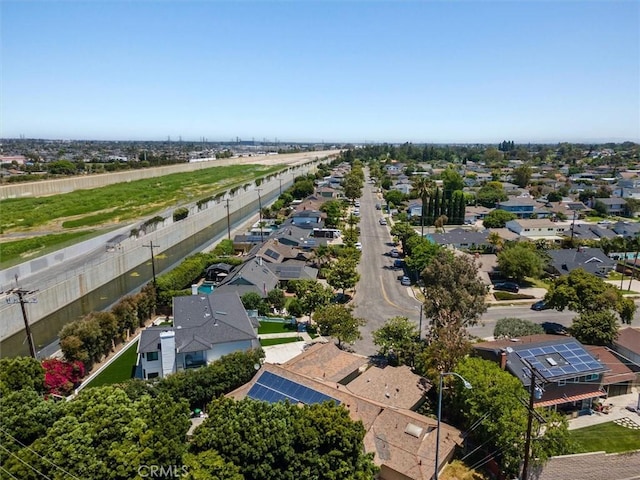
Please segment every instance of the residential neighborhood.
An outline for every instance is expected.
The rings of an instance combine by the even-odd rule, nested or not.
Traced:
[[[113,352],[135,344],[132,380],[172,391],[177,382],[204,382],[210,368],[222,375],[219,365],[246,357],[247,371],[236,375],[223,393],[225,400],[201,399],[203,385],[185,396],[190,406],[188,441],[198,446],[216,414],[212,401],[286,403],[313,408],[345,408],[349,419],[362,427],[362,452],[368,456],[378,479],[434,479],[478,449],[475,471],[487,478],[500,474],[518,475],[531,462],[542,479],[584,452],[567,440],[544,451],[526,446],[533,436],[578,436],[582,429],[611,423],[630,432],[632,446],[640,430],[638,383],[640,344],[635,298],[640,296],[636,264],[639,240],[633,201],[606,202],[568,191],[557,203],[541,196],[545,182],[534,183],[530,172],[523,187],[482,176],[494,170],[468,160],[463,168],[455,163],[395,161],[394,156],[407,156],[412,149],[378,146],[349,149],[336,160],[320,165],[316,174],[297,178],[292,187],[208,252],[201,252],[186,277],[182,266],[178,285],[171,272],[158,278],[156,291],[147,290],[113,308],[114,322],[126,322],[123,312],[134,302],[139,316],[150,295],[156,296],[156,314],[131,327],[116,326],[94,351],[83,328],[91,322],[107,336],[104,318],[96,315],[61,331],[62,361],[82,363],[93,374],[67,392],[72,403],[84,398],[109,365]],[[498,317],[492,337],[476,337],[471,333],[485,313],[521,305],[532,312],[530,319]],[[503,431],[501,408],[513,409],[511,428],[521,433],[514,439]],[[573,311],[576,316],[564,326],[554,322],[556,312]],[[517,181],[515,170],[529,164],[500,168],[502,178]],[[601,461],[613,471],[625,469],[613,455]],[[593,181],[592,194],[602,188],[595,175],[578,177],[580,182]],[[625,450],[630,462],[640,463],[640,455]],[[8,461],[6,468],[19,473],[19,465]],[[501,393],[484,396],[497,384]],[[388,160],[362,162],[371,156]]]

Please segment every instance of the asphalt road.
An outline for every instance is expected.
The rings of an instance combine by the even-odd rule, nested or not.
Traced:
[[[375,209],[375,204],[381,202],[374,190],[373,184],[365,183],[360,201],[360,240],[362,244],[362,257],[358,267],[360,278],[354,299],[354,315],[367,321],[366,325],[361,328],[362,340],[357,341],[353,346],[355,352],[364,355],[373,355],[378,351],[373,342],[371,333],[379,328],[389,319],[395,316],[405,316],[419,322],[420,304],[411,294],[410,287],[402,286],[397,278],[403,271],[390,269],[394,259],[386,255],[391,249],[392,238],[389,232],[390,226],[379,225],[379,221],[383,216],[383,212]]]
[[[401,286],[398,276],[403,272],[389,268],[393,263],[393,259],[386,254],[392,249],[392,237],[389,232],[390,226],[383,226],[378,223],[385,213],[375,209],[375,203],[382,203],[372,184],[365,183],[360,201],[360,240],[362,244],[362,257],[358,267],[360,278],[353,301],[355,316],[367,320],[365,326],[361,327],[362,339],[355,342],[352,348],[356,353],[369,356],[377,353],[377,348],[373,343],[372,332],[378,329],[389,319],[395,316],[404,316],[416,322],[417,327],[420,323],[420,302],[416,300],[410,287]],[[513,306],[490,306],[477,326],[469,328],[469,334],[482,338],[492,337],[494,327],[497,320],[506,317],[522,318],[537,323],[551,322],[569,326],[577,313],[570,311],[559,312],[555,310],[533,311],[528,304]],[[631,326],[640,327],[640,305]],[[423,333],[428,326],[428,319],[423,319]]]

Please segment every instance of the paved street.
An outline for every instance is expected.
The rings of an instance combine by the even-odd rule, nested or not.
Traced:
[[[419,324],[420,314],[420,302],[415,299],[410,287],[401,286],[397,276],[403,274],[401,270],[386,268],[392,265],[393,259],[385,254],[392,248],[392,238],[389,232],[390,226],[379,225],[379,220],[385,213],[375,209],[375,203],[383,203],[375,192],[375,186],[365,182],[360,203],[360,240],[362,244],[362,256],[358,269],[361,277],[357,287],[354,300],[355,308],[354,313],[356,317],[364,318],[367,322],[361,329],[362,338],[353,345],[355,352],[364,355],[374,355],[377,351],[372,339],[372,332],[378,329],[389,319],[395,316],[405,316]],[[480,324],[469,329],[472,335],[482,338],[491,337],[497,320],[506,317],[517,317],[538,323],[551,322],[569,326],[577,313],[567,310],[560,312],[553,310],[535,311],[530,309],[530,303],[526,303],[509,306],[491,306],[483,316]],[[635,314],[632,326],[640,327],[640,308]],[[632,290],[640,292],[640,282],[635,281]],[[423,320],[423,332],[427,328],[428,318]]]

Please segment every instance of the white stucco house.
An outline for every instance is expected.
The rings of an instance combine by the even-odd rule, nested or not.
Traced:
[[[533,240],[544,240],[561,242],[566,231],[570,231],[571,225],[564,222],[553,222],[547,219],[519,219],[506,222],[506,228],[511,231],[523,237]]]
[[[225,355],[238,351],[247,351],[260,346],[257,334],[258,322],[256,318],[249,317],[237,292],[219,293],[214,292],[208,295],[199,294],[188,296],[174,297],[173,302],[173,311],[174,315],[173,326],[156,326],[145,329],[142,333],[138,345],[137,373],[142,379],[161,378],[173,373],[206,365]]]

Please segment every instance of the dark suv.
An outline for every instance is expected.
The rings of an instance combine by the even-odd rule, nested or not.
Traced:
[[[519,285],[513,282],[499,282],[501,283],[496,283],[494,286],[494,290],[499,290],[506,291],[514,293],[518,293],[519,291]]]

